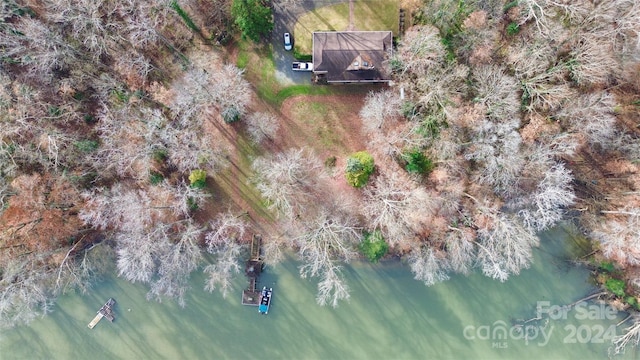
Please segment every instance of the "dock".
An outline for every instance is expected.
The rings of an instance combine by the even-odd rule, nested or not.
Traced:
[[[248,278],[249,284],[248,288],[242,291],[242,305],[251,306],[258,306],[260,301],[260,292],[257,288],[257,281],[264,265],[261,256],[261,239],[260,235],[253,235],[252,240],[249,259],[246,261],[245,268],[245,274]]]
[[[115,316],[113,312],[113,308],[116,302],[114,298],[109,298],[105,304],[101,307],[97,314],[94,318],[88,325],[89,329],[93,329],[102,318],[105,318],[111,322],[114,322]]]

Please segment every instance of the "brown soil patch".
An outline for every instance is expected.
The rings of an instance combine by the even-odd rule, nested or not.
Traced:
[[[44,253],[56,250],[69,243],[82,227],[82,222],[74,215],[82,201],[77,192],[67,182],[56,180],[47,174],[41,175],[21,175],[12,181],[12,187],[17,193],[9,199],[9,206],[0,217],[0,248],[22,246],[26,253],[33,251]]]

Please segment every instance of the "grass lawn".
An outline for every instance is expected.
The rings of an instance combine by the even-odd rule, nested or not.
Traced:
[[[301,54],[311,54],[312,48],[312,33],[315,31],[342,31],[346,30],[349,24],[349,8],[348,3],[343,3],[324,7],[316,9],[305,14],[300,17],[294,28],[293,33],[296,51]],[[392,30],[395,34],[398,30],[399,16],[399,5],[398,0],[355,0],[354,9],[354,24],[355,30],[367,31],[378,30]]]
[[[327,86],[305,85],[282,86],[278,81],[276,77],[276,73],[275,64],[273,59],[271,45],[267,47],[257,47],[250,42],[241,40],[238,44],[238,53],[236,65],[245,70],[245,76],[248,81],[255,86],[258,96],[274,106],[279,108],[283,101],[289,97],[299,95],[325,95],[334,93],[333,89]]]
[[[248,41],[240,40],[238,43],[238,53],[236,61],[237,66],[245,70],[245,78],[254,86],[259,97],[266,101],[274,107],[279,108],[286,99],[293,96],[304,95],[330,95],[363,93],[368,88],[361,86],[337,86],[315,85],[310,84],[306,85],[300,85],[284,86],[279,83],[276,77],[276,71],[272,53],[271,45],[264,47],[257,47]]]
[[[320,142],[321,148],[332,148],[341,147],[341,138],[336,130],[340,123],[340,115],[345,112],[345,108],[350,111],[347,106],[335,106],[335,104],[328,104],[313,101],[315,102],[299,102],[293,105],[291,110],[293,119],[298,122],[301,126],[309,131],[310,138]]]

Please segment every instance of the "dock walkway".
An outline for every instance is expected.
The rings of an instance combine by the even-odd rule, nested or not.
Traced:
[[[250,256],[246,263],[245,270],[245,274],[249,281],[249,288],[242,291],[242,305],[253,306],[258,306],[260,301],[260,291],[257,290],[257,282],[259,275],[262,271],[263,263],[262,259],[260,255],[261,251],[261,237],[258,235],[253,235],[250,252]]]
[[[93,329],[102,318],[105,318],[111,322],[114,322],[115,316],[113,312],[113,308],[116,302],[114,298],[109,298],[105,304],[101,307],[97,314],[94,318],[88,325],[89,329]]]

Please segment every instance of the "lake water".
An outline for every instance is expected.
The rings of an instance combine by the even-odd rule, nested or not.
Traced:
[[[268,316],[258,315],[257,308],[240,306],[240,291],[247,284],[242,274],[237,277],[236,290],[225,299],[218,293],[209,294],[202,290],[204,280],[201,275],[194,277],[185,310],[169,301],[163,303],[149,302],[145,299],[147,288],[113,277],[96,285],[92,292],[86,295],[72,294],[60,297],[53,313],[26,326],[13,329],[0,335],[0,359],[197,359],[252,359],[256,358],[303,359],[595,359],[606,359],[610,331],[626,314],[612,314],[596,307],[573,309],[560,318],[529,322],[528,338],[511,325],[519,319],[529,319],[535,316],[538,302],[545,306],[569,304],[595,291],[588,281],[588,270],[573,267],[566,262],[570,245],[563,230],[558,229],[543,236],[540,249],[535,250],[535,264],[503,284],[476,273],[467,277],[455,276],[449,281],[430,287],[412,279],[408,267],[392,261],[380,264],[354,263],[345,268],[352,297],[336,309],[315,305],[316,280],[299,278],[296,261],[289,261],[265,271],[260,284],[274,287],[273,303]],[[102,320],[92,331],[86,325],[109,296],[117,299],[115,323]],[[639,353],[632,349],[623,358],[637,358]]]

